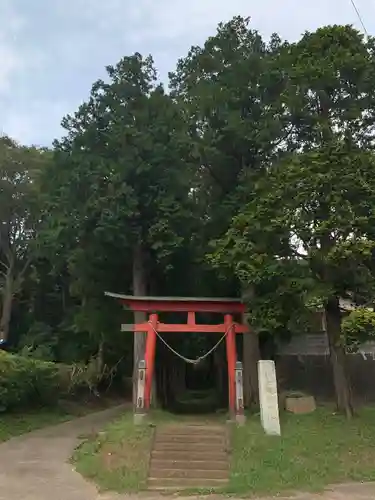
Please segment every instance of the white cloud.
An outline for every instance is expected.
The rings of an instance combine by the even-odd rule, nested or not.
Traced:
[[[10,90],[11,82],[13,76],[22,66],[22,59],[17,52],[10,46],[6,43],[0,39],[0,97],[6,93]]]
[[[103,29],[108,28],[128,40],[130,37],[140,42],[152,39],[156,41],[160,39],[169,40],[184,37],[193,44],[194,40],[211,32],[220,21],[225,21],[238,14],[251,17],[254,28],[258,29],[268,35],[275,31],[281,32],[284,37],[293,38],[297,37],[307,29],[314,29],[323,24],[353,23],[360,27],[357,17],[349,0],[315,0],[314,2],[297,0],[286,0],[282,3],[278,0],[264,0],[260,2],[245,0],[158,0],[141,0],[127,5],[120,0],[91,0],[89,9],[82,10],[86,19],[95,22]],[[375,10],[375,4],[370,0],[358,0],[358,6],[369,23]],[[75,7],[81,9],[85,4],[85,0],[76,0]]]
[[[139,0],[130,3],[123,0],[40,0],[34,3],[29,0],[0,0],[0,129],[7,131],[23,142],[41,142],[48,143],[60,132],[59,124],[62,116],[75,109],[78,103],[87,97],[91,83],[103,75],[104,65],[116,63],[122,56],[138,51],[144,54],[152,53],[162,77],[166,80],[167,72],[174,69],[177,59],[186,55],[191,45],[203,44],[209,34],[214,34],[219,21],[226,21],[236,15],[251,16],[252,27],[267,36],[276,31],[284,38],[295,40],[306,30],[313,30],[324,24],[353,24],[361,28],[350,0],[283,0],[261,0]],[[375,33],[375,0],[356,0],[369,31]]]
[[[15,106],[10,108],[2,125],[2,129],[0,133],[4,133],[20,141],[25,144],[44,145],[49,144],[52,139],[61,135],[60,123],[63,116],[70,111],[68,102],[62,101],[52,103],[46,100],[35,100],[28,103],[24,103],[22,107]]]
[[[23,19],[18,15],[12,7],[10,1],[2,0],[0,7],[0,84],[0,96],[9,91],[13,77],[23,66],[23,61],[22,54],[18,51],[16,46],[17,42],[17,36],[24,24]]]
[[[70,0],[70,8],[64,10],[82,22],[80,31],[73,37],[61,44],[61,50],[66,53],[70,53],[73,60],[77,60],[83,52],[92,57],[103,54],[108,54],[106,64],[114,63],[119,57],[137,50],[145,54],[152,52],[163,78],[173,69],[177,58],[185,56],[191,45],[203,43],[207,36],[214,34],[217,24],[222,21],[226,21],[237,15],[250,16],[252,27],[268,37],[274,32],[278,32],[283,38],[295,40],[306,30],[313,30],[324,24],[353,24],[361,28],[350,0],[317,0],[313,2],[305,0],[286,0],[282,3],[278,0],[264,0],[260,2],[244,0],[141,0],[131,3],[126,3],[121,0],[91,0],[89,9],[86,0]],[[368,24],[375,14],[375,3],[370,0],[356,0]],[[82,57],[83,65],[87,57]]]

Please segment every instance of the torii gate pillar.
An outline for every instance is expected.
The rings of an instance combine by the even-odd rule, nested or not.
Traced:
[[[151,397],[152,383],[154,372],[155,361],[156,341],[156,333],[158,325],[158,314],[150,314],[149,319],[149,323],[147,332],[145,352],[146,371],[145,388],[145,408],[147,412],[150,407],[151,401]]]

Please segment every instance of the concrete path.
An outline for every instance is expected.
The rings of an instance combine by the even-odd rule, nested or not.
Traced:
[[[99,494],[94,485],[87,482],[76,472],[68,462],[81,436],[100,430],[105,424],[125,411],[125,407],[117,407],[74,420],[69,422],[30,433],[10,440],[0,445],[0,500],[154,500],[164,498],[153,494],[142,495],[138,497],[134,495],[118,495],[110,493]],[[293,500],[375,500],[375,484],[337,486],[334,491],[328,491],[323,495],[296,495]],[[209,500],[221,500],[218,496],[212,495]],[[192,496],[188,500],[194,500]],[[280,500],[284,497],[277,497]]]
[[[47,428],[14,438],[0,445],[0,500],[92,500],[98,498],[96,488],[84,480],[79,474],[74,471],[68,461],[79,441],[79,436],[97,431],[109,421],[118,416],[125,411],[124,407],[116,407],[55,426]]]

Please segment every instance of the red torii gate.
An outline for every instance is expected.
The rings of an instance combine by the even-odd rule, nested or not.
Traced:
[[[236,387],[235,374],[237,357],[235,335],[250,332],[248,325],[233,322],[233,314],[244,314],[245,306],[240,299],[226,298],[201,298],[179,297],[148,297],[124,295],[115,293],[105,292],[105,295],[117,299],[133,311],[140,311],[149,313],[149,321],[135,324],[122,325],[122,331],[147,332],[145,354],[146,372],[144,398],[145,409],[148,410],[150,406],[151,391],[155,362],[155,354],[157,333],[170,332],[190,332],[205,333],[213,332],[225,334],[228,370],[229,398],[229,409],[232,415],[236,412]],[[215,325],[197,324],[195,320],[195,314],[200,312],[220,313],[224,315],[224,323]],[[187,312],[187,323],[169,324],[159,322],[157,312]]]

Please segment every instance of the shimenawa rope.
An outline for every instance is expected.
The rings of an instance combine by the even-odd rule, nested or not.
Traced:
[[[208,351],[203,355],[195,359],[188,358],[184,356],[171,347],[163,338],[157,331],[153,326],[151,322],[147,322],[150,324],[157,336],[170,351],[184,361],[189,364],[197,365],[209,356],[213,352],[214,352],[225,338],[230,330],[233,326],[233,324],[230,324],[224,334],[214,346]]]

